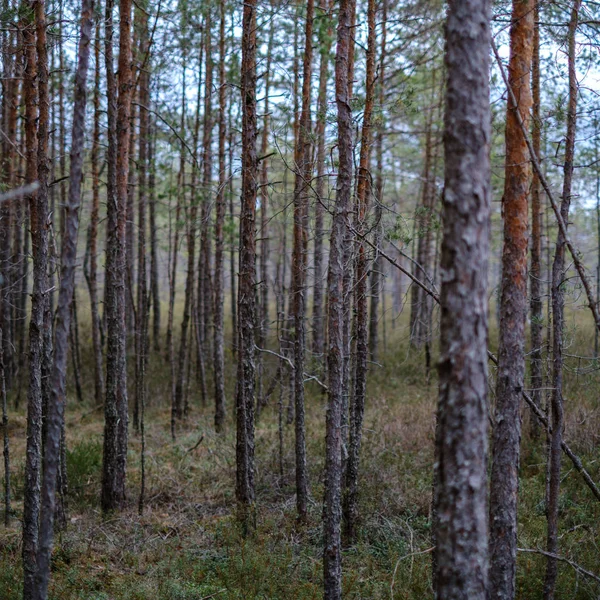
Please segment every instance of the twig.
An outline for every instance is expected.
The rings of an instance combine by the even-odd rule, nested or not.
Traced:
[[[190,453],[199,447],[199,446],[202,442],[204,438],[204,435],[202,434],[196,444],[192,447],[187,450],[186,449],[186,454]]]
[[[517,548],[518,552],[540,554],[568,564],[576,571],[592,579],[598,583],[600,583],[600,577],[582,567],[573,561],[563,556],[559,555],[539,549],[521,548]]]
[[[392,580],[390,586],[390,598],[393,600],[393,592],[395,584],[395,581],[397,570],[401,561],[419,555],[426,554],[431,552],[436,548],[434,546],[424,550],[407,554],[399,558],[396,563],[393,573]]]

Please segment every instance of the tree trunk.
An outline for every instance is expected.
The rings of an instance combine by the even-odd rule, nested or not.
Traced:
[[[66,397],[66,380],[71,314],[71,305],[74,295],[76,261],[84,154],[86,91],[87,75],[92,30],[93,0],[82,0],[80,40],[78,51],[78,63],[75,79],[73,126],[70,160],[68,203],[64,208],[64,229],[62,239],[60,280],[54,341],[54,360],[52,370],[51,394],[48,405],[48,420],[46,432],[39,541],[35,587],[33,595],[34,600],[46,600],[50,575],[50,563],[53,541],[57,480],[61,455],[60,448],[62,434],[64,427],[64,413]]]
[[[296,502],[299,523],[307,522],[308,479],[306,460],[306,442],[304,394],[305,324],[305,300],[308,224],[308,191],[312,176],[311,143],[311,116],[310,111],[311,91],[314,0],[308,0],[306,12],[305,45],[303,63],[302,104],[296,153],[296,172],[294,198],[293,284],[292,290],[294,321],[294,383],[295,405],[295,447],[296,469]]]
[[[178,416],[176,397],[176,378],[175,347],[173,336],[176,285],[181,207],[185,202],[185,146],[184,142],[185,130],[186,96],[186,56],[184,47],[181,105],[180,138],[181,138],[177,190],[177,196],[175,216],[175,229],[173,243],[171,250],[171,257],[169,279],[169,304],[166,349],[166,358],[169,362],[171,373],[171,431],[172,439],[175,440],[175,426]],[[171,236],[169,231],[169,239]]]
[[[106,260],[107,292],[106,304],[107,324],[107,384],[106,388],[102,492],[101,504],[103,512],[123,508],[126,498],[125,488],[126,478],[128,415],[126,358],[126,248],[126,220],[127,210],[130,133],[129,121],[132,89],[131,70],[131,0],[120,0],[120,11],[118,77],[118,89],[115,139],[116,162],[116,186],[114,200],[108,199],[108,224],[109,234]],[[107,33],[107,45],[112,44],[112,32]],[[107,11],[113,7],[107,6]]]
[[[187,227],[187,242],[188,256],[183,315],[181,326],[181,331],[175,388],[174,408],[176,420],[181,420],[184,416],[184,405],[183,398],[185,386],[185,369],[188,358],[188,330],[193,309],[194,300],[196,227],[198,210],[197,183],[197,152],[200,117],[200,110],[202,79],[200,71],[198,81],[195,122],[193,134],[193,160],[190,190],[190,206],[189,211],[185,208]],[[199,63],[202,64],[202,50]]]
[[[214,307],[214,372],[215,394],[215,430],[219,433],[223,431],[225,416],[224,354],[224,301],[223,278],[224,252],[224,227],[226,204],[225,192],[227,183],[226,178],[226,151],[225,147],[226,137],[226,85],[225,72],[226,50],[225,25],[226,19],[225,0],[220,0],[219,48],[219,115],[218,128],[219,144],[218,149],[219,171],[219,183],[216,204],[215,233]]]
[[[517,100],[516,107],[509,98],[506,121],[506,147],[505,180],[503,203],[504,227],[504,244],[502,258],[499,349],[490,498],[490,598],[497,600],[511,600],[515,594],[519,449],[521,433],[520,404],[524,383],[525,360],[524,353],[527,304],[528,195],[531,182],[529,156],[525,139],[519,125],[517,109],[527,127],[531,102],[530,76],[533,44],[534,0],[514,0],[510,36],[509,82]]]
[[[34,0],[27,6],[23,6],[25,14],[36,16],[24,24],[23,39],[25,58],[25,69],[23,91],[25,106],[26,183],[31,183],[37,180],[41,187],[29,198],[31,237],[33,260],[33,283],[29,329],[29,376],[27,416],[27,443],[24,488],[23,527],[23,565],[24,575],[23,598],[27,600],[33,598],[38,542],[38,529],[40,509],[40,489],[42,450],[42,405],[43,401],[42,372],[44,323],[47,283],[48,243],[48,228],[47,221],[48,211],[47,184],[48,166],[45,155],[47,128],[43,113],[48,110],[47,83],[47,65],[40,61],[45,55],[45,28],[44,3],[39,0]],[[36,55],[36,24],[40,25],[37,33],[42,35],[42,43],[37,39],[42,56]],[[36,80],[42,89],[38,91],[36,102]],[[39,116],[36,106],[39,102]]]
[[[491,175],[489,153],[490,137],[489,79],[490,3],[486,0],[453,0],[449,5],[446,24],[446,104],[444,141],[445,163],[444,222],[441,261],[441,337],[439,369],[439,394],[436,433],[436,472],[434,518],[435,559],[436,571],[433,575],[437,598],[447,600],[485,600],[488,574],[488,519],[486,502],[487,424],[488,414],[487,323],[488,319],[487,278],[490,229]]]
[[[345,246],[347,240],[348,218],[352,181],[352,115],[350,106],[348,85],[351,26],[352,0],[340,0],[337,31],[337,44],[335,64],[335,81],[337,112],[339,161],[336,199],[331,232],[327,287],[328,301],[328,401],[326,419],[326,443],[324,529],[324,553],[323,557],[324,579],[324,600],[341,600],[341,534],[342,426],[344,342],[343,330],[344,306],[343,290]]]
[[[198,278],[198,318],[201,347],[198,348],[199,356],[199,364],[203,359],[204,355],[209,355],[210,341],[208,330],[210,324],[212,308],[211,277],[211,251],[212,247],[210,234],[212,170],[212,133],[213,127],[212,108],[213,62],[212,51],[211,20],[210,11],[207,11],[205,18],[205,81],[203,134],[202,147],[203,151],[202,160],[203,165],[202,184],[202,195]]]
[[[3,334],[0,328],[0,390],[2,406],[3,451],[4,471],[4,505],[5,509],[4,520],[5,527],[8,527],[10,523],[11,507],[10,470],[10,449],[8,429],[8,417],[7,394],[4,357]]]
[[[321,27],[319,31],[320,66],[315,133],[317,140],[316,174],[317,178],[316,187],[314,243],[314,274],[313,297],[312,326],[312,350],[319,363],[324,351],[323,286],[323,251],[324,219],[326,200],[326,177],[325,172],[326,150],[327,94],[331,45],[333,34],[332,0],[326,0],[321,10],[325,13],[323,18],[327,19],[327,28]]]
[[[243,15],[241,80],[242,110],[242,182],[239,253],[238,328],[238,386],[236,402],[237,411],[236,470],[236,496],[239,507],[239,517],[246,531],[255,526],[254,455],[254,415],[255,367],[254,363],[255,347],[255,255],[255,215],[258,173],[256,149],[257,129],[256,106],[256,0],[249,0],[244,4]]]
[[[532,399],[537,406],[541,407],[543,381],[542,362],[543,329],[542,274],[541,266],[542,260],[542,226],[541,185],[539,177],[534,171],[531,188],[531,256],[530,279],[530,305],[531,367],[530,380],[532,392]],[[531,84],[532,88],[532,138],[535,154],[539,159],[541,152],[541,132],[542,126],[540,114],[540,43],[539,20],[539,3],[535,3]],[[539,434],[539,424],[536,417],[530,414],[530,430],[532,437],[537,438]]]
[[[153,346],[156,353],[160,352],[161,318],[161,305],[159,288],[158,244],[157,239],[156,206],[155,172],[156,170],[155,157],[156,134],[153,126],[149,126],[149,136],[150,138],[148,151],[149,173],[148,182],[149,186],[149,215],[150,237],[150,270],[153,319],[152,323],[153,337]]]
[[[383,262],[379,249],[383,241],[383,225],[382,221],[383,215],[383,190],[384,186],[383,171],[383,125],[381,122],[377,128],[376,148],[377,162],[377,171],[375,183],[375,199],[376,203],[375,212],[375,256],[372,269],[370,282],[371,292],[371,302],[369,322],[369,354],[372,362],[377,362],[379,341],[378,331],[379,327],[379,304],[382,293],[381,278],[382,280]],[[387,26],[387,14],[388,9],[387,0],[383,0],[382,13],[382,26],[378,76],[379,96],[379,110],[383,111],[385,99],[385,93]]]
[[[94,107],[94,115],[93,138],[91,157],[92,185],[92,206],[88,234],[89,264],[88,283],[91,307],[92,333],[92,341],[94,357],[94,378],[95,400],[97,405],[101,405],[105,393],[103,371],[102,340],[100,328],[101,324],[98,307],[97,282],[97,246],[100,200],[99,161],[100,141],[100,26],[99,22],[96,26],[96,35],[94,48],[95,54],[95,79],[93,103]]]
[[[566,238],[563,232],[559,230],[552,269],[552,304],[553,326],[552,372],[553,380],[551,400],[552,432],[550,442],[547,517],[548,522],[547,541],[547,551],[553,555],[558,553],[558,527],[562,452],[561,448],[564,423],[562,390],[563,384],[564,285],[566,276],[565,263]],[[581,0],[574,0],[568,30],[568,57],[569,93],[563,176],[563,187],[560,211],[564,222],[567,226],[571,201],[577,118],[577,104],[578,86],[576,68],[576,34]],[[548,555],[544,587],[544,600],[554,600],[558,566],[556,558]]]
[[[352,544],[356,542],[358,531],[358,474],[361,442],[366,395],[368,348],[368,301],[367,297],[368,269],[367,250],[362,237],[367,233],[367,221],[371,192],[370,160],[372,140],[372,118],[375,96],[375,66],[376,44],[375,19],[375,0],[369,0],[367,11],[368,40],[367,44],[365,105],[364,109],[360,156],[357,176],[356,213],[357,248],[355,284],[356,324],[356,358],[353,400],[350,408],[349,431],[349,450],[345,478],[344,520],[346,543]]]

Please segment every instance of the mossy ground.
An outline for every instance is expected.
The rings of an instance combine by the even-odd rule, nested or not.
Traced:
[[[228,378],[229,424],[222,437],[213,433],[211,405],[202,408],[194,381],[190,387],[191,412],[187,424],[178,430],[177,441],[171,442],[169,427],[169,367],[164,358],[154,357],[149,369],[149,395],[146,419],[147,445],[147,501],[143,516],[138,516],[137,501],[140,479],[140,437],[131,432],[128,473],[129,509],[103,519],[99,507],[102,442],[102,412],[92,405],[92,367],[84,355],[86,402],[80,406],[70,397],[67,412],[69,486],[68,527],[57,535],[50,596],[55,600],[91,600],[312,599],[321,598],[322,565],[321,560],[325,398],[316,383],[307,383],[307,418],[311,500],[309,525],[298,530],[295,520],[293,426],[285,424],[284,477],[279,476],[277,412],[278,389],[256,425],[257,532],[244,540],[235,520],[235,438],[230,409],[234,382],[233,368]],[[434,371],[427,383],[423,354],[409,349],[399,327],[393,331],[388,323],[388,345],[380,360],[382,366],[371,365],[362,457],[360,543],[344,552],[344,598],[423,600],[431,597],[430,509],[436,381]],[[564,456],[560,524],[560,552],[586,568],[600,573],[600,506]],[[567,440],[582,458],[596,481],[600,481],[600,376],[597,371],[580,374],[567,372]],[[24,409],[10,414],[14,515],[10,529],[0,526],[0,600],[21,598],[20,530],[25,438]],[[544,548],[545,539],[545,458],[543,441],[530,440],[525,412],[521,471],[519,547]],[[518,597],[526,599],[540,598],[546,560],[538,554],[518,555]],[[598,598],[600,586],[563,563],[559,567],[558,598],[578,600]],[[590,348],[589,331],[573,334],[581,348]],[[576,358],[569,367],[578,367]]]

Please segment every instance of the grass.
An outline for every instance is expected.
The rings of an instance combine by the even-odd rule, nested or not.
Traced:
[[[101,410],[93,410],[91,366],[85,369],[84,382],[90,404],[78,405],[70,396],[67,413],[69,491],[68,528],[57,534],[50,597],[56,600],[104,600],[299,599],[321,598],[322,568],[321,564],[325,399],[316,383],[307,384],[307,451],[309,460],[311,500],[308,526],[298,530],[295,520],[293,426],[285,426],[284,477],[278,475],[277,390],[256,426],[256,458],[258,521],[256,534],[244,540],[234,518],[235,441],[231,411],[233,369],[228,378],[228,430],[222,437],[213,434],[211,406],[202,407],[193,381],[190,387],[191,416],[172,443],[169,430],[169,370],[164,357],[154,357],[150,370],[147,422],[147,506],[142,517],[137,514],[140,439],[131,432],[128,465],[129,509],[103,520],[99,507],[103,423]],[[361,532],[359,544],[344,553],[344,597],[350,599],[420,600],[431,597],[430,507],[436,389],[435,372],[427,385],[423,354],[408,350],[399,327],[393,333],[396,341],[370,373],[361,471]],[[591,571],[600,573],[600,506],[564,456],[560,524],[560,552]],[[567,438],[596,481],[600,481],[600,458],[598,454],[600,377],[595,370],[583,376],[567,372]],[[10,415],[14,507],[16,515],[9,530],[0,526],[0,599],[11,600],[21,598],[20,531],[25,440],[25,416],[22,410]],[[544,548],[545,539],[545,461],[543,445],[524,436],[521,468],[519,547]],[[526,599],[540,598],[545,568],[545,557],[533,554],[518,555],[518,597]],[[558,597],[579,600],[598,598],[600,586],[563,564],[559,565]],[[573,347],[590,348],[589,330],[574,328]],[[577,359],[570,360],[569,367],[577,367]]]

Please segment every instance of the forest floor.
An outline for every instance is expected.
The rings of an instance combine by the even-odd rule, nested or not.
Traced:
[[[82,405],[70,398],[67,413],[69,490],[68,527],[57,535],[50,596],[55,600],[96,600],[317,599],[321,597],[322,507],[323,488],[325,399],[316,383],[307,384],[307,445],[311,496],[309,525],[298,530],[295,519],[293,425],[284,425],[283,479],[279,473],[278,389],[256,423],[257,532],[244,540],[235,520],[235,432],[230,410],[227,434],[214,435],[212,407],[202,408],[193,384],[190,392],[191,414],[173,444],[170,437],[169,368],[166,360],[155,358],[149,368],[149,396],[146,416],[147,474],[146,507],[141,517],[136,508],[140,482],[140,437],[131,431],[128,464],[129,508],[104,520],[99,509],[103,425],[101,409],[94,409],[91,397]],[[435,371],[427,383],[423,354],[412,350],[401,340],[370,371],[361,468],[361,532],[359,544],[343,553],[344,597],[356,599],[422,599],[432,597],[431,580],[430,502],[432,481],[434,418],[437,393]],[[567,459],[563,457],[559,552],[592,572],[600,572],[600,506]],[[600,481],[600,376],[597,370],[581,376],[568,371],[565,439],[580,456],[596,481]],[[0,600],[21,598],[21,523],[26,417],[23,408],[10,414],[14,515],[10,529],[0,525]],[[535,549],[545,546],[545,463],[543,442],[530,439],[525,416],[521,471],[519,547]],[[518,598],[540,599],[546,558],[538,554],[518,554]],[[561,562],[557,598],[580,600],[600,597],[600,585]],[[91,365],[84,375],[85,390],[92,390]],[[234,378],[231,372],[227,390],[230,409]],[[588,349],[590,339],[580,341]]]

